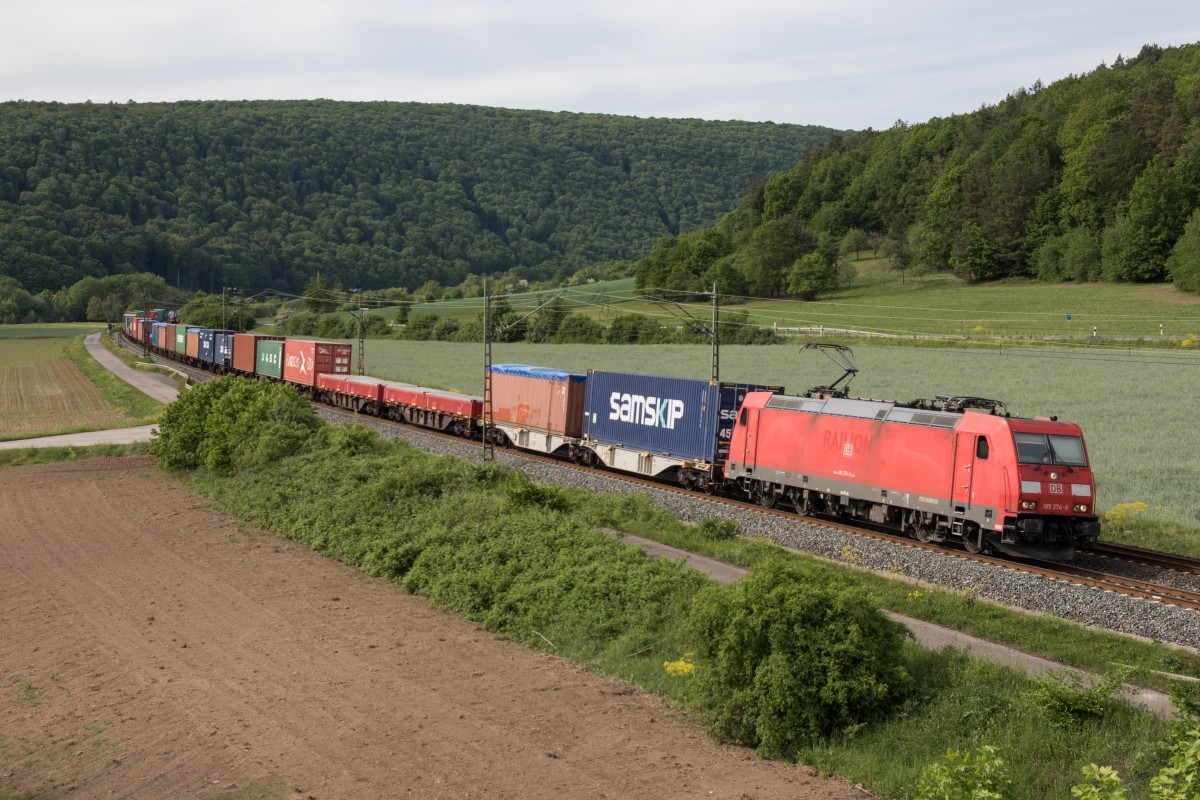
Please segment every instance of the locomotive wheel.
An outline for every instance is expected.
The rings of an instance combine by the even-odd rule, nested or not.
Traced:
[[[980,529],[963,537],[963,545],[965,550],[969,553],[974,554],[978,554],[982,553],[984,549],[983,538],[983,531]]]
[[[760,506],[769,509],[775,507],[778,497],[778,495],[768,492],[762,492],[757,499]]]
[[[935,533],[930,527],[919,525],[914,528],[913,534],[915,539],[921,543],[928,544],[935,540]]]

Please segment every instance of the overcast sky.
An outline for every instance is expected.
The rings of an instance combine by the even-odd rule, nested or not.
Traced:
[[[1046,84],[1137,53],[1146,42],[1166,46],[1200,42],[1200,11],[1194,0],[1069,0],[1011,0],[985,3],[974,0],[685,0],[291,0],[1,0],[6,31],[0,53],[0,99],[99,102],[318,98],[462,103],[523,109],[817,124],[838,128],[886,128],[899,119],[914,123],[976,109],[1040,79]]]

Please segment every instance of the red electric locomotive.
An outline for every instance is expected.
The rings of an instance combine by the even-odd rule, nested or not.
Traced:
[[[768,508],[782,498],[803,513],[829,513],[867,520],[906,532],[921,541],[954,541],[973,552],[991,549],[1015,556],[1061,560],[1073,558],[1075,547],[1087,547],[1099,534],[1092,473],[1080,426],[1052,418],[1018,418],[1009,416],[1002,402],[970,397],[946,397],[908,404],[850,398],[826,387],[795,397],[762,392],[747,394],[734,429],[725,477]]]

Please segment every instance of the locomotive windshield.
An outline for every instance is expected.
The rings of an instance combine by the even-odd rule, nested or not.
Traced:
[[[1019,432],[1014,433],[1020,464],[1051,464],[1076,467],[1087,467],[1087,461],[1082,438],[1075,436]]]

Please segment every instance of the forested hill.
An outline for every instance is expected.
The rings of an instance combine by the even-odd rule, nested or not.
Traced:
[[[1200,44],[1168,49],[1147,45],[1137,56],[1044,86],[1039,84],[972,113],[839,138],[807,152],[798,164],[756,188],[715,228],[665,240],[637,267],[638,286],[700,291],[718,279],[724,292],[765,296],[786,293],[810,297],[836,282],[839,252],[876,248],[891,256],[898,269],[954,270],[972,281],[1019,275],[1053,280],[1174,281],[1178,288],[1200,291]]]
[[[652,119],[431,104],[260,101],[98,105],[15,102],[0,104],[0,273],[16,277],[30,292],[67,286],[87,275],[150,271],[185,289],[300,289],[318,270],[324,282],[364,288],[458,283],[470,273],[493,273],[520,266],[534,279],[600,262],[643,257],[658,238],[713,223],[732,208],[753,182],[794,164],[806,148],[830,136],[828,128],[760,123]]]

